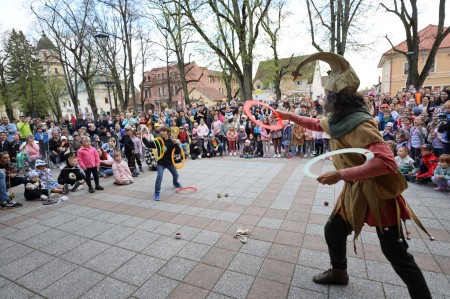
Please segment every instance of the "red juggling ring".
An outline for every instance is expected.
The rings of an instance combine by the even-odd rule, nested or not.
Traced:
[[[185,191],[197,191],[198,189],[197,187],[193,186],[186,186],[188,187],[184,187],[178,188],[176,189],[176,193],[179,193]]]
[[[266,103],[261,102],[253,100],[249,100],[244,103],[244,112],[249,118],[252,121],[259,126],[263,128],[265,128],[269,130],[279,130],[283,128],[282,118],[280,116],[273,108]],[[255,119],[250,110],[251,106],[255,106],[253,105],[257,105],[265,107],[269,109],[277,119],[277,124],[273,125],[268,125],[264,124],[260,121]]]

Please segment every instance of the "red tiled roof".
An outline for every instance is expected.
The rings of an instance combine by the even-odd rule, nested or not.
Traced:
[[[438,26],[430,24],[422,30],[418,32],[419,40],[420,41],[419,48],[420,51],[424,51],[431,50],[433,43],[434,43],[438,28]],[[439,49],[446,48],[450,48],[450,34],[440,43]],[[406,40],[394,47],[398,50],[406,52],[408,50]],[[391,48],[382,55],[389,55],[398,53]],[[444,27],[443,30],[444,31],[448,28]]]
[[[215,89],[211,87],[195,87],[194,89],[190,91],[190,93],[195,89],[197,90],[203,95],[207,98],[211,100],[221,100],[226,96],[222,94],[222,93]]]

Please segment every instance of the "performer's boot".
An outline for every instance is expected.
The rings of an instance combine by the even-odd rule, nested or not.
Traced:
[[[349,281],[349,277],[346,269],[330,269],[320,274],[318,274],[313,277],[313,281],[318,284],[326,284],[343,285],[347,285]]]

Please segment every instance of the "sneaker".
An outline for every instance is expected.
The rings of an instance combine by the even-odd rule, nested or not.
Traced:
[[[105,172],[103,175],[103,178],[107,178],[108,176]]]
[[[281,154],[279,154],[278,153],[277,158],[280,158],[281,156]]]
[[[159,193],[155,193],[154,198],[155,201],[160,201],[160,197]]]
[[[89,193],[95,193],[95,191],[93,187],[90,187],[89,189]]]
[[[69,192],[69,188],[68,184],[64,184],[63,187],[62,194],[68,194]]]
[[[202,159],[202,156],[200,155],[197,156],[198,159]]]
[[[103,187],[99,185],[98,184],[95,188],[95,190],[104,190],[104,187]]]
[[[446,187],[440,186],[435,188],[434,189],[434,190],[439,191],[447,190],[446,189]]]
[[[20,207],[23,205],[20,203],[18,203],[11,199],[10,199],[6,201],[1,201],[0,206],[2,208],[13,208]]]
[[[70,191],[73,192],[74,192],[80,187],[80,183],[78,181],[76,182],[75,182]]]
[[[234,156],[236,156],[237,155],[235,151]]]
[[[232,156],[234,154],[230,152],[230,154],[228,155]]]
[[[175,188],[182,188],[182,185],[180,183],[176,183],[178,184],[174,185]]]
[[[132,173],[132,177],[137,177],[140,175],[137,173]]]

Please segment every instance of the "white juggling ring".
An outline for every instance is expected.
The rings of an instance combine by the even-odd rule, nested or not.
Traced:
[[[334,155],[350,153],[355,153],[364,155],[366,158],[365,164],[366,163],[374,158],[374,156],[373,152],[363,148],[348,148],[344,149],[341,149],[329,152],[326,153],[319,156],[315,157],[307,162],[303,168],[303,170],[306,176],[316,179],[319,175],[313,174],[310,169],[312,165],[324,158],[329,157]]]

